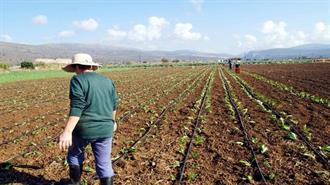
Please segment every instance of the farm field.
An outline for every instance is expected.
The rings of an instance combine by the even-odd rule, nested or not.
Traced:
[[[135,69],[102,73],[114,80],[119,96],[119,105],[117,113],[118,129],[114,135],[112,157],[115,174],[115,184],[249,184],[330,184],[330,85],[330,64],[271,64],[269,65],[243,65],[241,74],[236,74],[221,65]],[[69,107],[69,77],[61,77],[0,84],[0,184],[60,184],[68,175],[68,167],[65,161],[65,153],[58,150],[56,139],[64,127]],[[87,155],[84,165],[83,180],[84,184],[98,184],[95,171],[93,155],[90,146],[86,150]]]

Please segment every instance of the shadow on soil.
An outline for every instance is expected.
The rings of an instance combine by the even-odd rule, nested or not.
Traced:
[[[32,185],[64,185],[68,184],[68,179],[64,179],[59,182],[47,180],[44,177],[40,176],[34,176],[30,174],[23,172],[17,171],[13,166],[9,166],[4,168],[0,168],[0,184],[3,185],[17,184]],[[21,168],[32,169],[40,169],[40,167],[27,165],[18,165],[14,167],[16,167]],[[3,167],[3,164],[1,164],[1,167]]]

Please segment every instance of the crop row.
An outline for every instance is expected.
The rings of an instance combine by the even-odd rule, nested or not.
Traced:
[[[330,100],[314,95],[311,94],[307,92],[301,91],[296,90],[294,87],[288,85],[272,80],[266,78],[260,75],[252,73],[247,72],[245,73],[257,79],[267,83],[271,85],[284,91],[286,91],[293,95],[300,97],[303,99],[306,99],[319,104],[323,105],[328,108],[330,108]]]

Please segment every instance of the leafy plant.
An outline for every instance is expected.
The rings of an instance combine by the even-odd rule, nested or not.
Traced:
[[[268,148],[265,144],[261,144],[260,146],[260,150],[261,154],[265,154],[268,150]]]
[[[204,143],[206,139],[206,138],[202,136],[196,135],[195,140],[194,138],[194,142],[196,145],[200,145]]]
[[[195,181],[197,178],[198,174],[197,174],[193,172],[189,172],[187,176],[188,181]]]
[[[287,136],[287,138],[294,141],[295,140],[297,140],[297,135],[293,132],[289,132]]]
[[[254,181],[252,176],[250,175],[246,176],[245,176],[241,179],[245,181],[246,181],[250,183],[253,183]]]
[[[174,168],[180,167],[180,161],[177,161],[177,159],[174,163],[174,165],[173,163],[171,167]]]
[[[253,135],[251,139],[252,143],[257,144],[259,140],[257,137],[254,136]]]
[[[318,148],[323,152],[330,152],[330,146],[329,145],[325,145],[321,147]]]
[[[91,173],[95,173],[97,171],[95,169],[89,166],[85,166],[87,167],[84,167],[84,171],[87,172]]]
[[[244,165],[250,167],[251,167],[251,163],[245,160],[240,160],[239,162]]]
[[[311,129],[307,127],[306,123],[303,128],[303,132],[309,141],[311,141],[312,137]]]
[[[191,154],[193,158],[198,158],[200,156],[199,152],[195,151],[194,150]]]

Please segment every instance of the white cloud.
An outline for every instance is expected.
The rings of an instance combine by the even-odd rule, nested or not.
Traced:
[[[260,31],[261,33],[258,39],[255,35],[245,34],[244,37],[236,36],[232,36],[238,40],[238,46],[244,50],[265,49],[271,48],[275,48],[292,47],[312,42],[311,36],[302,31],[295,31],[289,32],[287,29],[287,23],[283,21],[273,21],[271,20],[264,22]],[[315,33],[317,33],[324,36],[325,26],[321,24],[317,24],[315,27]]]
[[[148,40],[160,39],[159,38],[161,37],[161,33],[162,29],[166,27],[169,23],[167,22],[165,18],[157,17],[154,16],[149,18],[148,34],[147,36]]]
[[[58,33],[59,38],[60,37],[65,38],[71,37],[75,35],[75,32],[70,30],[65,30]]]
[[[120,30],[117,26],[113,26],[113,27],[107,30],[108,38],[111,40],[122,40],[127,36],[127,32],[123,31]]]
[[[134,26],[132,31],[129,32],[129,38],[130,40],[139,41],[145,41],[147,37],[148,31],[146,26],[141,24],[139,24]]]
[[[181,23],[175,24],[174,32],[170,32],[170,29],[166,29],[170,24],[165,18],[161,17],[152,16],[148,18],[148,24],[138,24],[134,25],[131,29],[127,30],[122,30],[118,28],[120,27],[114,26],[107,30],[107,41],[123,41],[120,43],[133,44],[144,44],[147,46],[157,43],[163,43],[167,41],[189,41],[191,40],[196,41],[196,40],[209,41],[210,39],[207,35],[203,35],[200,33],[192,31],[193,27],[192,23]]]
[[[43,15],[39,15],[37,16],[36,16],[32,18],[32,22],[35,24],[41,24],[39,25],[47,24],[48,21],[47,16]]]
[[[74,20],[73,25],[76,27],[80,29],[82,29],[88,31],[93,31],[97,29],[99,25],[97,21],[92,18],[90,18],[88,19],[79,21],[75,21]]]
[[[4,42],[9,42],[13,40],[11,36],[7,34],[3,34],[1,35],[0,36],[1,40],[6,41]]]
[[[191,31],[193,27],[191,23],[177,23],[175,26],[174,34],[175,34],[177,38],[185,40],[198,40],[202,38],[202,35],[200,33],[194,32]]]
[[[317,42],[325,42],[330,43],[330,25],[326,25],[324,22],[320,21],[316,23],[314,27],[313,39]]]
[[[250,43],[254,43],[257,42],[257,38],[255,36],[248,34],[247,34],[244,36],[246,40]]]
[[[202,11],[202,5],[204,2],[204,0],[190,0],[190,4],[191,2],[192,4],[197,11],[200,12]]]
[[[165,18],[153,16],[148,18],[148,25],[138,24],[134,25],[133,28],[129,31],[124,31],[115,26],[107,30],[107,32],[109,40],[123,40],[125,39],[138,42],[152,41],[161,39],[163,30],[169,23]]]
[[[149,17],[148,25],[147,26],[140,24],[135,25],[133,28],[134,29],[127,34],[129,34],[129,38],[130,40],[139,41],[147,41],[145,40],[151,41],[160,39],[162,35],[162,30],[170,23],[168,22],[167,22],[165,18],[153,16],[151,17]]]

